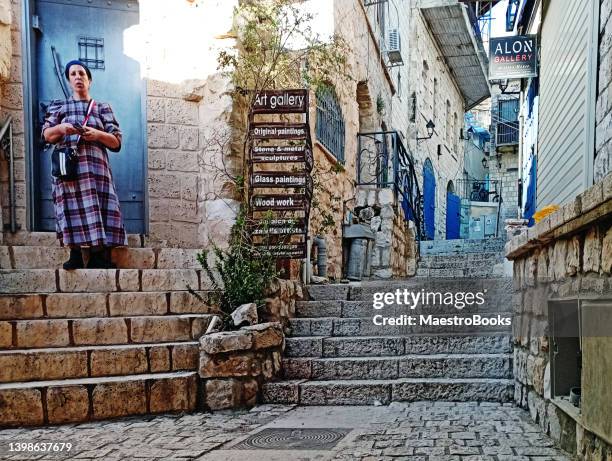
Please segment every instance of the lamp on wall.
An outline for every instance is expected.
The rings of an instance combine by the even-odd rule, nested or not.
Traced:
[[[435,124],[431,119],[427,122],[426,127],[428,135],[427,137],[418,137],[416,138],[417,142],[429,139],[431,139],[434,133],[435,125]]]

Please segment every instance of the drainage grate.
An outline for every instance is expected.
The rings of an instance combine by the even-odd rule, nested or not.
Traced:
[[[340,440],[346,436],[350,430],[344,429],[304,428],[267,428],[251,436],[239,444],[232,447],[232,449],[240,449],[244,450],[255,449],[280,450],[329,450],[336,446]]]

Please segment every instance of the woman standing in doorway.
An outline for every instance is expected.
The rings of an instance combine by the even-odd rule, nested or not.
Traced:
[[[55,100],[49,105],[42,129],[44,140],[62,147],[76,146],[78,155],[76,180],[53,178],[53,197],[58,237],[64,245],[70,247],[70,259],[62,266],[68,270],[83,268],[84,264],[81,248],[89,246],[90,254],[87,268],[114,268],[106,248],[127,244],[119,203],[109,163],[107,149],[117,153],[121,147],[122,134],[109,104],[91,100],[89,91],[92,81],[91,71],[82,61],[74,60],[65,65],[65,73],[74,94],[66,100]]]

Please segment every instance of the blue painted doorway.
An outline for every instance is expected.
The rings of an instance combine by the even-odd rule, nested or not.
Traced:
[[[139,23],[139,12],[138,3],[132,0],[34,0],[30,22],[35,28],[31,59],[33,84],[33,155],[31,159],[34,182],[33,187],[33,224],[36,231],[55,231],[55,221],[52,197],[50,156],[51,150],[40,139],[40,129],[48,104],[54,99],[63,99],[72,94],[63,74],[64,66],[68,61],[78,58],[85,62],[92,71],[91,95],[95,100],[110,103],[123,133],[122,149],[119,153],[109,152],[110,163],[121,206],[126,231],[130,233],[146,233],[145,187],[146,163],[145,141],[142,102],[143,94],[139,63],[125,54],[124,32]]]
[[[447,199],[446,222],[446,240],[459,239],[460,237],[460,229],[461,207],[461,201],[460,197],[454,194],[452,190],[447,190]]]
[[[436,188],[435,175],[431,161],[427,159],[424,166],[424,177],[423,182],[424,186],[424,190],[423,194],[424,198],[424,204],[423,208],[425,228],[425,238],[432,241],[435,237],[435,206]]]

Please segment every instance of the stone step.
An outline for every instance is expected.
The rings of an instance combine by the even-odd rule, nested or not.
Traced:
[[[500,262],[494,266],[463,269],[434,269],[418,268],[416,274],[415,280],[418,281],[422,280],[426,281],[429,279],[447,279],[451,278],[464,280],[469,279],[487,279],[494,277],[512,280],[504,270],[503,262]]]
[[[512,352],[511,338],[509,335],[501,336],[475,336],[459,335],[455,336],[443,335],[439,336],[417,335],[402,337],[315,337],[311,336],[301,337],[285,337],[285,357],[364,357],[397,356],[407,354],[466,354],[479,353],[500,354]]]
[[[66,379],[108,376],[119,376],[148,373],[155,373],[175,371],[196,371],[198,367],[199,353],[198,341],[158,343],[143,345],[98,346],[16,350],[0,351],[0,383]]]
[[[317,381],[297,380],[266,383],[263,388],[263,400],[267,403],[311,405],[386,405],[393,401],[482,401],[509,402],[513,399],[514,381],[510,379],[492,379],[476,378],[466,379],[430,378],[426,379],[412,378],[404,378],[392,380],[341,380]]]
[[[497,264],[504,261],[505,257],[503,253],[466,253],[468,254],[446,255],[429,255],[421,256],[418,262],[418,267],[428,269],[447,269],[451,270],[460,269],[478,268],[484,265],[490,265]]]
[[[432,354],[430,355],[412,355],[369,357],[337,358],[289,358],[283,359],[283,367],[284,377],[288,379],[333,380],[419,378],[512,378],[511,354]]]
[[[420,242],[420,255],[427,255],[479,253],[486,252],[504,252],[505,239],[501,238],[489,238],[487,239],[468,239],[446,240],[424,241]]]
[[[307,297],[312,300],[324,301],[325,300],[345,300],[349,299],[349,289],[355,284],[327,284],[325,285],[310,285],[306,287]]]
[[[182,315],[148,316],[134,317],[62,319],[42,320],[19,320],[8,322],[0,321],[0,349],[32,349],[83,346],[134,344],[140,344],[164,342],[190,341],[199,339],[204,333],[212,316],[204,314]]]
[[[111,249],[111,258],[118,268],[133,269],[177,269],[181,268],[202,269],[197,259],[197,255],[201,253],[201,249],[157,248],[135,248],[124,247]],[[0,269],[59,269],[69,256],[69,248],[56,246],[35,246],[19,245],[9,246],[0,246]]]
[[[372,316],[361,318],[341,318],[335,317],[313,318],[296,318],[290,320],[291,337],[310,336],[332,336],[336,337],[359,336],[403,336],[415,334],[465,334],[469,333],[480,334],[512,334],[512,325],[504,326],[468,327],[460,325],[435,326],[427,325],[374,325]],[[483,313],[480,317],[498,320],[498,318],[507,319],[512,319],[512,312],[502,312],[498,313]],[[455,315],[437,315],[432,318],[453,318]]]
[[[207,290],[213,288],[209,280],[201,270],[191,269],[110,269],[86,269],[67,271],[60,269],[18,269],[6,270],[2,269],[0,273],[0,293],[7,294],[62,293],[102,293],[124,291],[140,291],[144,292],[161,291]]]
[[[108,419],[136,415],[175,412],[190,412],[196,409],[198,386],[196,372],[175,372],[173,373],[151,373],[118,377],[103,377],[0,384],[0,427],[52,424]]]
[[[125,292],[95,293],[60,293],[38,294],[0,294],[0,320],[15,320],[55,318],[79,318],[179,314],[205,314],[217,312],[217,308],[213,306],[213,291],[165,291],[143,292],[123,291]]]

